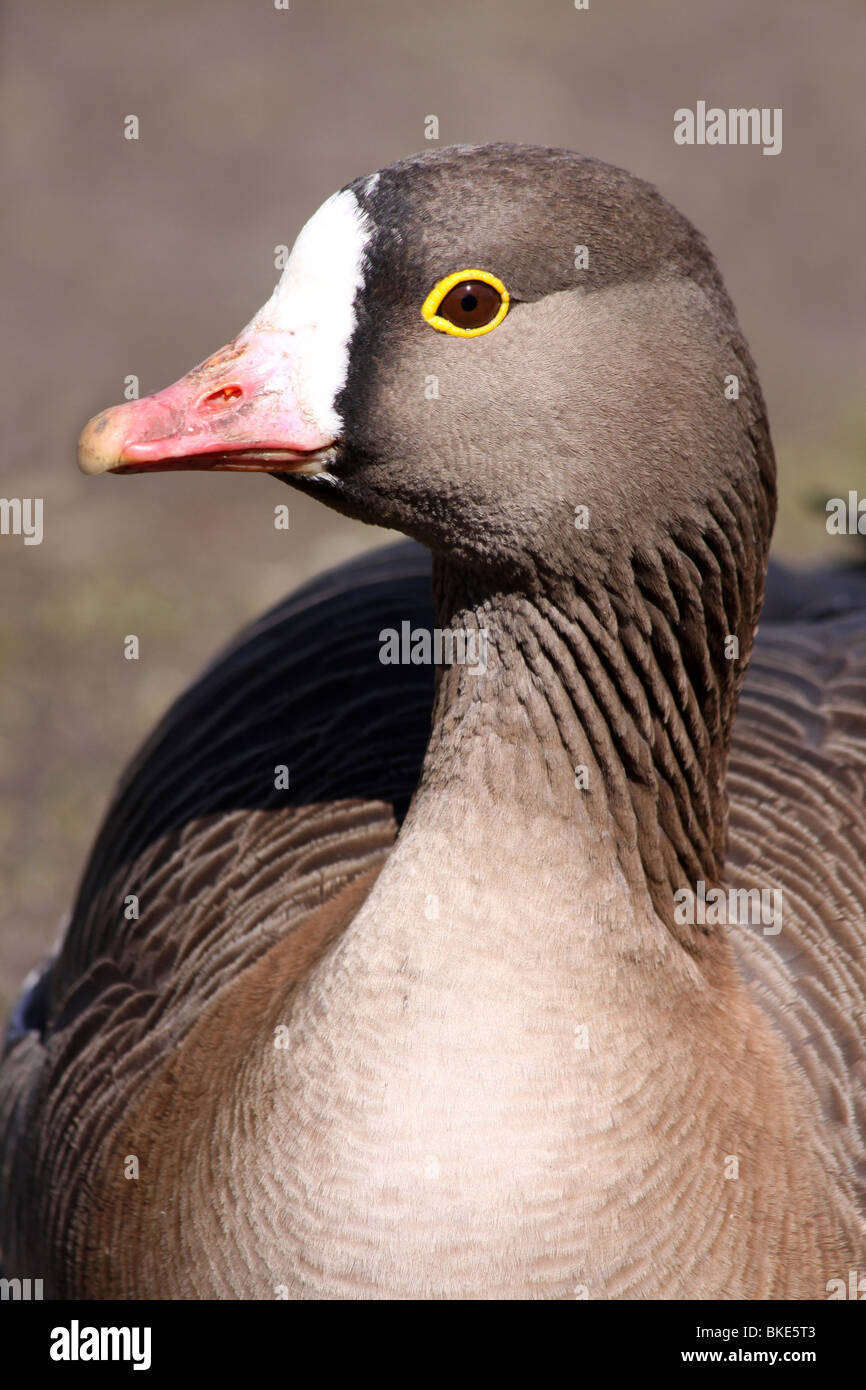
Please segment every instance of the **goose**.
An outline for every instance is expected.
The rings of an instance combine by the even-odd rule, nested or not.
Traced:
[[[866,1261],[864,1116],[866,967],[866,604],[758,629],[775,505],[775,459],[756,369],[706,241],[647,181],[570,151],[498,144],[426,151],[352,182],[325,202],[302,230],[271,299],[233,342],[164,391],[102,412],[83,431],[78,460],[87,474],[193,469],[261,471],[349,517],[400,531],[405,539],[317,578],[243,632],[171,709],[124,774],[95,842],[62,942],[14,1009],[0,1075],[1,1261],[5,1276],[43,1276],[46,1296],[102,1298],[825,1299]],[[480,660],[382,660],[386,637],[405,628],[465,638]]]

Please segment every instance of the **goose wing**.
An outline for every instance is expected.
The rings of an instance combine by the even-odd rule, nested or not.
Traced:
[[[848,616],[812,621],[762,624],[735,721],[728,782],[730,798],[728,877],[738,888],[778,890],[779,921],[746,927],[731,932],[740,965],[800,1065],[823,1118],[825,1136],[866,1210],[866,891],[862,874],[866,856],[866,607],[846,604]]]
[[[402,624],[431,626],[430,556],[414,543],[401,543],[332,571],[300,590],[256,622],[176,702],[129,766],[111,802],[82,879],[67,931],[56,955],[37,976],[14,1012],[0,1074],[0,1188],[12,1196],[0,1215],[0,1266],[6,1274],[51,1268],[67,1281],[46,1294],[71,1292],[86,1243],[87,1197],[81,1155],[93,1152],[215,996],[281,940],[321,921],[332,901],[359,906],[352,885],[371,886],[387,855],[414,790],[429,732],[434,672],[428,666],[382,665],[380,631]]]

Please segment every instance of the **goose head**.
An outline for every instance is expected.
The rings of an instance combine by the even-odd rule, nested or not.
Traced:
[[[620,170],[565,151],[493,145],[449,148],[412,157],[349,184],[325,203],[302,229],[272,297],[233,341],[163,392],[104,411],[88,423],[80,440],[79,463],[86,473],[201,469],[270,472],[347,515],[406,533],[478,574],[490,571],[529,583],[538,572],[572,576],[596,565],[600,574],[624,551],[652,548],[681,526],[702,528],[727,494],[733,491],[767,531],[773,469],[757,379],[718,272],[701,235],[648,184]]]

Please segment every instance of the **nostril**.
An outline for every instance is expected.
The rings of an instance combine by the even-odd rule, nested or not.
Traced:
[[[201,403],[201,407],[217,407],[231,401],[239,400],[243,395],[242,388],[236,384],[228,384],[218,388],[206,396]]]

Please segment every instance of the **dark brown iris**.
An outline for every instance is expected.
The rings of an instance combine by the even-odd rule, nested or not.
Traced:
[[[494,287],[481,280],[467,280],[456,285],[445,295],[436,312],[455,326],[467,329],[480,328],[491,322],[498,312],[502,302],[500,294]]]

